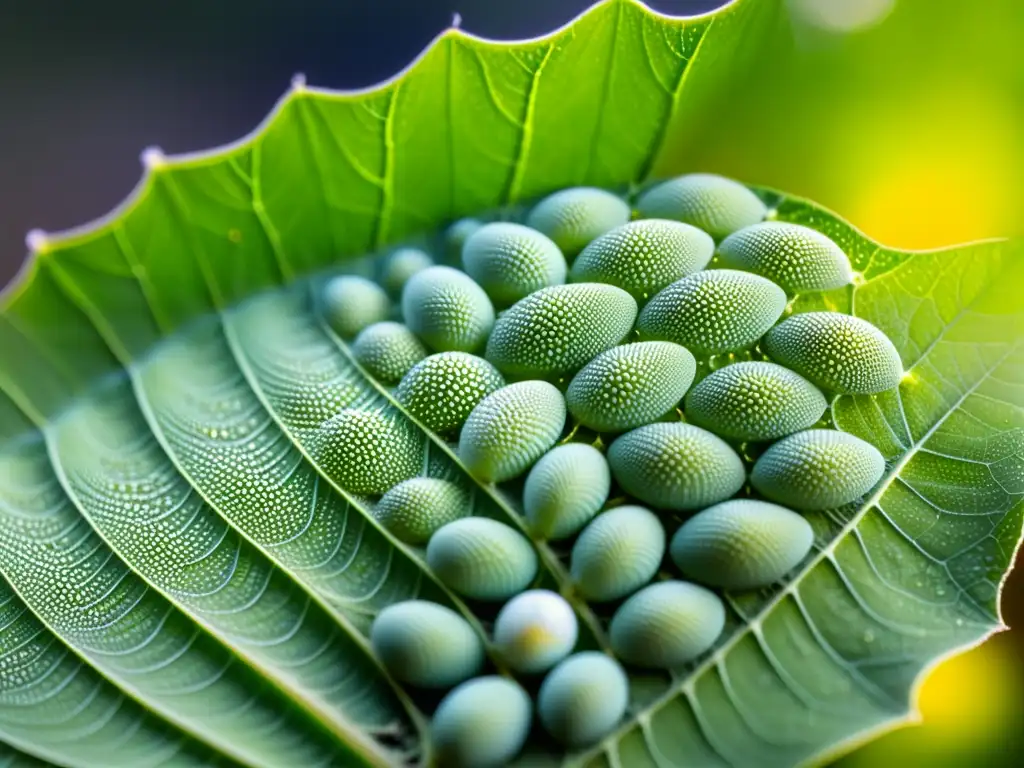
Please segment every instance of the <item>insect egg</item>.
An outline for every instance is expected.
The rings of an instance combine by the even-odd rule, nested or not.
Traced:
[[[589,243],[606,232],[629,221],[631,213],[629,206],[618,196],[601,189],[586,187],[577,187],[558,191],[541,200],[531,211],[526,221],[527,225],[545,234],[555,242],[568,259],[572,259]]]
[[[415,545],[425,544],[434,532],[449,522],[468,514],[469,501],[466,493],[458,486],[448,480],[426,477],[414,477],[397,484],[385,493],[374,510],[374,515],[382,525],[402,541]]]
[[[557,245],[548,237],[534,229],[510,222],[495,222],[481,226],[466,240],[462,250],[462,262],[467,274],[481,286],[498,307],[507,306],[541,288],[564,283],[567,269],[565,260]]]
[[[814,539],[813,529],[804,518],[789,509],[767,502],[749,499],[733,499],[705,509],[684,522],[672,539],[670,550],[672,559],[683,574],[705,584],[730,590],[740,590],[764,587],[776,582],[801,562],[810,550]]]
[[[426,553],[427,563],[445,585],[468,598],[487,601],[507,600],[527,587],[534,578],[538,569],[537,555],[528,540],[520,533],[504,523],[481,517],[465,517],[446,524],[431,536]]]
[[[556,593],[546,590],[528,590],[511,599],[500,611],[494,624],[494,644],[504,661],[514,670],[521,673],[532,674],[548,670],[571,652],[576,643],[578,628],[575,614],[566,600]]]
[[[521,751],[529,732],[532,715],[532,705],[529,695],[515,682],[499,676],[485,676],[466,681],[448,693],[438,706],[431,723],[431,740],[436,750],[436,765],[457,768],[497,768],[508,763]]]
[[[673,219],[698,227],[719,240],[737,230],[763,220],[767,211],[766,206],[752,191],[736,181],[716,175],[703,173],[694,173],[663,182],[648,190],[637,200],[636,208],[643,217]]]
[[[878,483],[885,469],[885,462],[880,452],[871,444],[853,435],[835,430],[815,429],[799,432],[773,444],[758,459],[751,473],[751,484],[762,494],[773,501],[803,510],[817,510],[838,507],[858,499]]]
[[[386,293],[375,283],[365,278],[352,275],[345,275],[332,278],[323,287],[323,305],[326,318],[333,329],[344,338],[352,338],[367,326],[387,319],[391,312],[391,303]]]
[[[592,446],[580,443],[570,443],[552,448],[531,469],[524,484],[523,503],[526,521],[532,534],[538,538],[558,540],[574,535],[598,512],[607,499],[610,490],[611,478],[607,462],[602,453]]]
[[[722,600],[713,592],[695,584],[679,581],[662,581],[644,588],[632,596],[621,605],[613,617],[609,629],[610,639],[613,650],[623,661],[636,666],[654,668],[673,668],[690,661],[709,649],[720,635],[725,625],[725,610]]]
[[[494,323],[494,309],[484,290],[465,274],[453,268],[441,266],[433,266],[418,272],[409,279],[402,292],[402,312],[406,325],[430,347],[437,351],[460,351],[471,352],[482,346]]]
[[[415,335],[405,326],[396,322],[386,321],[372,324],[361,330],[352,345],[352,352],[356,359],[371,375],[384,384],[393,384],[399,381],[413,366],[427,355],[427,350]]]
[[[459,457],[471,474],[485,482],[502,482],[522,474],[553,445],[561,435],[566,415],[565,403],[561,393],[550,383],[539,381],[523,381],[498,389],[479,402],[467,418],[460,436],[458,450]]]
[[[443,436],[456,434],[470,413],[484,397],[505,385],[500,373],[486,360],[468,353],[451,351],[434,354],[417,363],[404,377],[395,392],[395,397],[411,415],[433,431]]]
[[[545,679],[538,694],[538,713],[545,730],[566,747],[576,749],[595,743],[605,736],[621,721],[628,705],[629,689],[627,677],[619,663],[603,653],[589,651],[576,654],[561,662]]]
[[[680,222],[661,219],[645,219],[627,223],[599,237],[586,247],[573,264],[571,275],[574,282],[597,282],[615,285],[627,291],[641,304],[670,283],[704,268],[714,254],[714,242],[709,235],[695,227]]]
[[[661,563],[665,552],[666,537],[661,523],[653,513],[643,507],[625,505],[600,514],[583,530],[572,549],[570,572],[578,591],[589,600],[598,602],[615,600],[634,592],[653,578]]]
[[[466,620],[449,608],[429,601],[409,600],[389,605],[378,614],[371,627],[370,640],[374,653],[392,676],[399,681],[424,688],[448,688],[479,673],[484,664],[484,650],[482,641]]]

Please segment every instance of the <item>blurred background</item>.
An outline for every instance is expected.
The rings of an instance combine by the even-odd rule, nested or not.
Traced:
[[[304,72],[311,85],[361,87],[390,76],[416,55],[459,12],[467,30],[497,39],[543,34],[587,7],[588,0],[153,0],[0,0],[0,285],[12,276],[24,257],[24,234],[29,228],[62,229],[103,214],[122,199],[139,177],[138,151],[154,144],[171,153],[224,144],[250,131],[285,90],[293,73]],[[1024,233],[1024,4],[1020,0],[789,0],[791,31],[725,107],[700,146],[667,146],[658,171],[713,170],[809,197],[835,210],[891,247],[927,248],[985,237]],[[921,690],[922,726],[892,733],[841,760],[843,767],[1024,765],[1024,568],[1011,581],[1005,597],[1005,620],[1017,631],[1000,634],[982,647],[940,666]],[[652,5],[668,13],[693,13],[717,7],[715,0],[663,0]]]

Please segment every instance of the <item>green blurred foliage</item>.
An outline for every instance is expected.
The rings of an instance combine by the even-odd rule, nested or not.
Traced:
[[[668,149],[657,171],[664,175],[680,168],[714,170],[809,197],[832,208],[889,246],[932,247],[984,237],[1024,234],[1024,63],[1019,51],[1024,34],[1024,3],[1019,0],[895,0],[890,13],[872,27],[845,34],[827,32],[792,17],[790,34],[781,34],[766,64],[757,68],[740,91],[721,95],[720,116],[696,142]],[[885,7],[877,0],[787,0],[790,7],[863,3]]]

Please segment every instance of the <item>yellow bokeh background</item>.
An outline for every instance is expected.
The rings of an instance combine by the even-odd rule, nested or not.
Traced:
[[[1024,0],[786,0],[791,10],[814,3],[824,13],[862,3],[888,11],[872,25],[843,34],[803,22],[795,12],[762,67],[723,99],[716,119],[695,142],[669,148],[658,171],[701,170],[715,171],[810,198],[826,205],[886,245],[911,249],[939,247],[982,238],[1024,235]],[[940,664],[918,690],[922,723],[892,732],[837,760],[843,768],[1019,766],[1024,764],[1024,582],[1019,573],[1004,594],[1005,620],[1012,627],[978,648]]]

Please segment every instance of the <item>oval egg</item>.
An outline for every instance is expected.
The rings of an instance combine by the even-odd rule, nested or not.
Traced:
[[[895,388],[899,385],[903,372],[899,353],[885,334],[869,322],[860,318],[832,312],[808,312],[790,317],[769,331],[763,340],[763,348],[775,361],[796,371],[827,391],[846,394],[871,394]]]
[[[696,369],[695,359],[687,349],[671,342],[653,341],[620,345],[600,354],[578,372],[571,381],[566,393],[567,408],[581,424],[599,432],[615,432],[628,430],[656,421],[678,405],[693,381]]]
[[[765,278],[750,273],[733,270],[715,269],[696,273],[671,284],[653,297],[640,313],[636,326],[642,338],[671,341],[684,346],[695,354],[713,354],[740,350],[753,346],[774,324],[782,314],[787,304],[786,294],[781,288]]]
[[[482,358],[463,352],[451,352],[435,353],[418,363],[402,378],[394,397],[414,417],[429,429],[444,437],[450,437],[459,431],[470,414],[483,398],[504,386],[504,379],[494,366]]]
[[[693,660],[710,649],[722,632],[726,616],[723,601],[713,592],[695,584],[679,581],[662,581],[644,588],[625,601],[614,614],[609,629],[610,641],[615,654],[626,662],[635,666],[650,668],[674,668]]]
[[[628,293],[614,286],[594,283],[577,283],[541,289],[516,303],[499,318],[487,343],[486,356],[505,375],[517,378],[557,378],[571,375],[599,353],[618,344],[631,331],[637,312],[636,302]]]
[[[878,483],[885,470],[885,461],[881,453],[871,444],[849,433],[834,430],[817,429],[799,432],[773,444],[758,458],[751,473],[751,483],[761,494],[774,501],[794,508],[809,511],[838,507],[859,499]]]
[[[592,446],[579,443],[570,443],[550,449],[530,470],[524,486],[523,499],[525,518],[532,535],[541,539],[559,540],[574,535],[598,512],[607,500],[611,483],[610,469],[602,453]]]
[[[427,477],[414,477],[396,484],[384,494],[373,511],[374,515],[383,526],[403,542],[414,545],[424,545],[436,531],[446,524],[467,515],[469,510],[469,498],[465,491],[450,481]]]
[[[568,749],[579,749],[595,743],[608,734],[623,718],[629,701],[629,686],[626,674],[618,662],[603,653],[589,651],[576,654],[562,662],[546,677],[538,693],[538,715],[546,731]]]
[[[590,601],[603,602],[619,599],[635,591],[651,580],[657,572],[664,556],[666,539],[661,522],[651,511],[639,506],[626,505],[604,512],[592,520],[576,540],[571,553],[570,574],[578,592]]]
[[[589,243],[606,232],[629,221],[631,214],[629,205],[616,195],[601,189],[589,187],[575,187],[558,191],[542,199],[531,211],[526,221],[527,225],[549,236],[569,259],[573,258]]]
[[[374,653],[391,675],[401,682],[424,688],[448,688],[479,673],[483,666],[485,657],[483,643],[466,620],[449,608],[429,601],[409,600],[386,606],[374,619],[370,633],[370,642]]]
[[[810,524],[796,512],[769,502],[749,499],[733,499],[705,509],[684,522],[673,537],[670,548],[672,560],[684,575],[705,584],[729,590],[741,590],[765,587],[779,580],[799,564],[809,552],[813,544],[814,534]]]
[[[745,482],[745,470],[742,460],[728,444],[708,431],[692,425],[675,422],[651,424],[621,435],[610,445],[608,459],[614,478],[626,492],[655,507],[676,510],[698,509],[728,498],[738,492]]]
[[[481,400],[469,415],[461,432],[458,449],[459,458],[473,476],[486,482],[503,482],[523,473],[557,442],[562,432],[566,416],[565,404],[561,393],[551,384],[540,381],[524,381],[501,388]]]
[[[820,419],[828,406],[824,395],[811,383],[798,374],[777,364],[759,361],[733,363],[710,373],[687,394],[685,402],[686,416],[690,422],[728,438],[744,441],[762,441],[774,439],[810,427]]]
[[[630,222],[616,228],[596,239],[585,248],[573,264],[571,275],[573,282],[597,282],[615,285],[630,293],[641,305],[664,287],[683,277],[704,269],[714,254],[714,242],[708,234],[690,225],[680,222],[661,219],[645,219]]]
[[[533,581],[538,569],[537,555],[530,543],[522,534],[504,523],[481,517],[465,517],[447,524],[434,533],[427,546],[426,559],[431,569],[445,585],[464,596],[481,601],[500,601],[508,599],[522,591]]]
[[[718,240],[742,228],[760,221],[766,216],[767,209],[763,202],[750,190],[738,182],[718,175],[703,173],[693,173],[663,182],[651,188],[641,195],[636,204],[637,211],[645,218],[661,218],[681,221],[700,228]]]
[[[484,290],[465,274],[458,270],[443,266],[433,266],[417,272],[406,283],[402,293],[402,312],[406,325],[431,348],[437,351],[457,351],[472,352],[483,345],[494,324],[494,308]]]
[[[436,765],[454,768],[495,768],[506,765],[521,751],[529,733],[532,716],[532,703],[528,694],[514,681],[498,676],[484,676],[464,682],[447,694],[434,713],[431,725],[431,741],[436,751]]]

